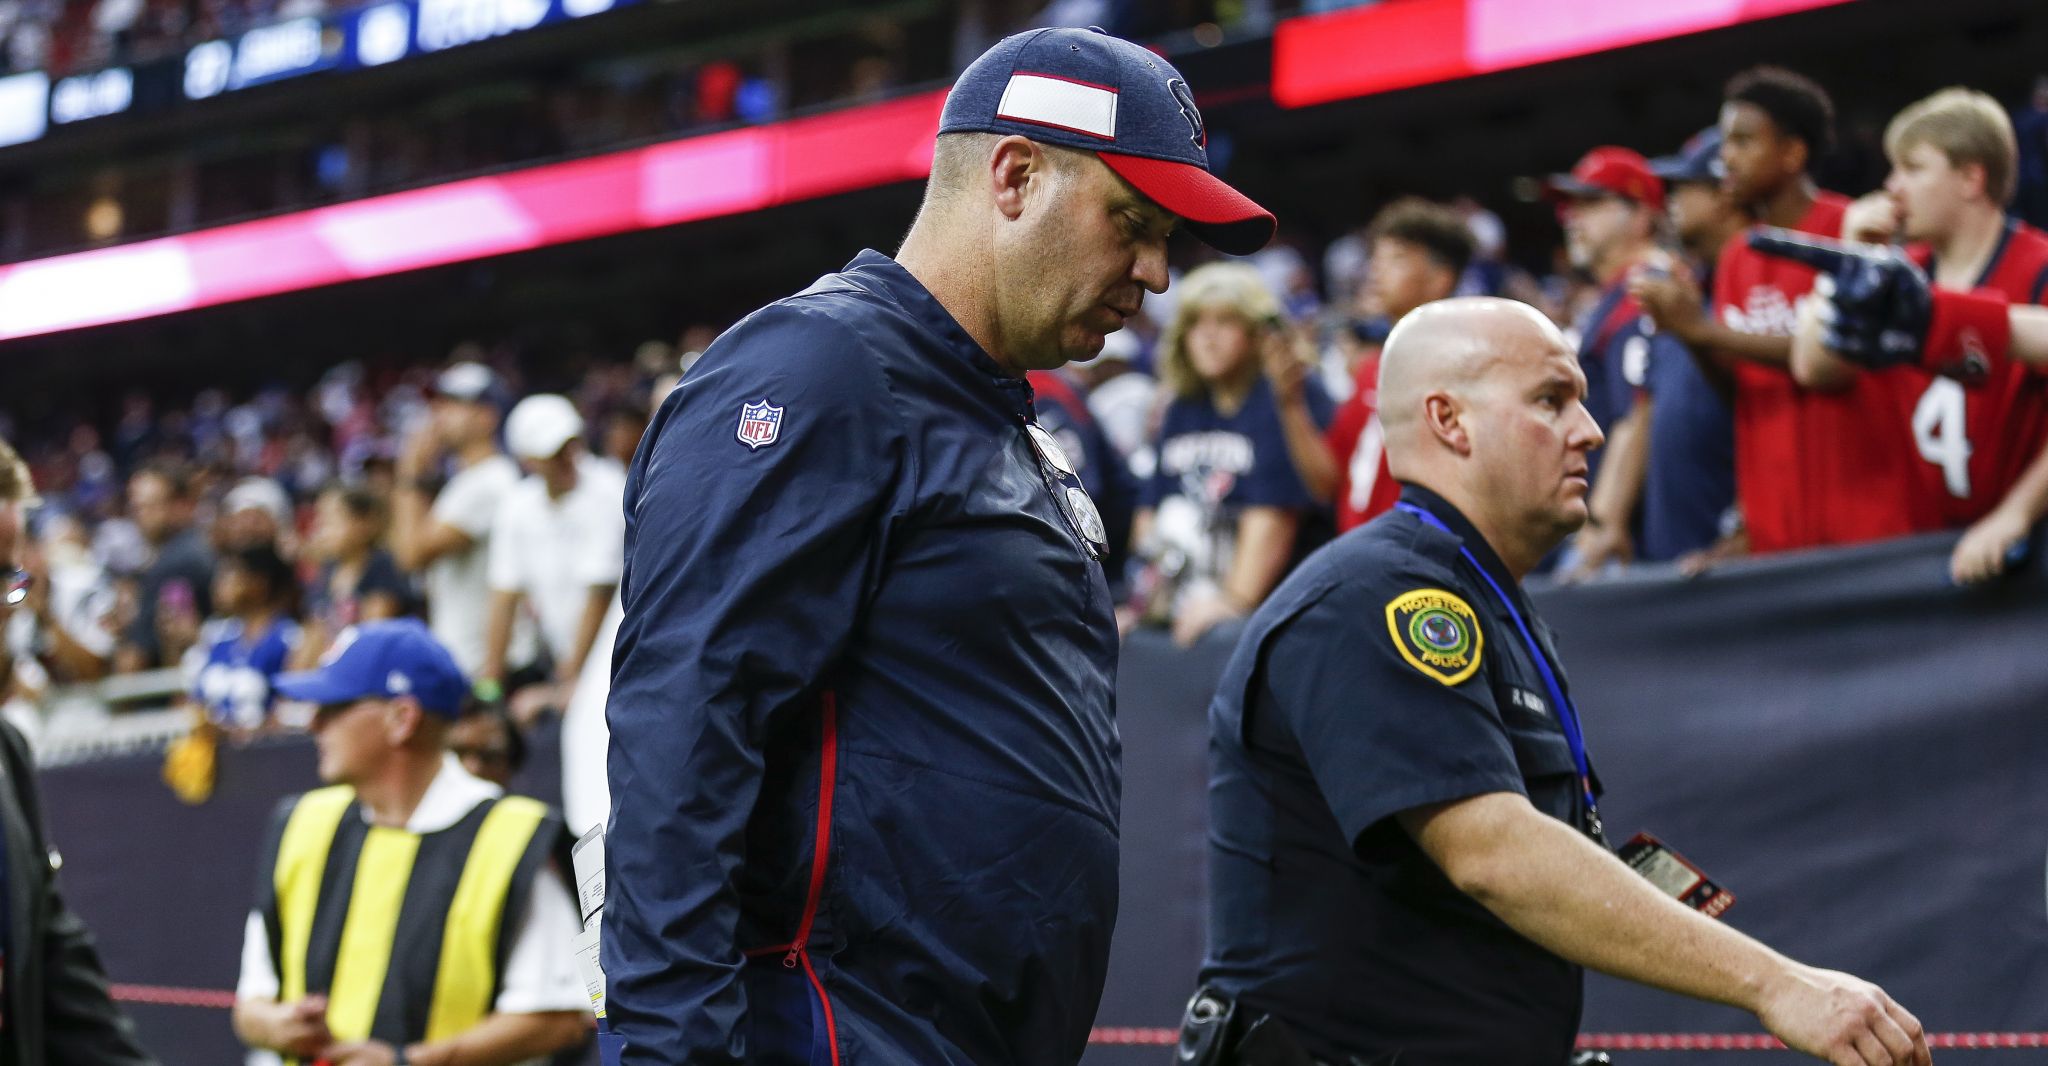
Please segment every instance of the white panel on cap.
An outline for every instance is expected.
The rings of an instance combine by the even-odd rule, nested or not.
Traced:
[[[997,117],[1007,119],[1068,129],[1111,140],[1115,137],[1118,95],[1114,90],[1038,75],[1018,73],[1011,76],[997,109]]]

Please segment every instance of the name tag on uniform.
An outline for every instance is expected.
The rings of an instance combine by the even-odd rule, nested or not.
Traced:
[[[1697,866],[1653,836],[1639,832],[1618,850],[1618,857],[1660,891],[1710,917],[1720,917],[1735,901],[1735,895],[1713,881]]]

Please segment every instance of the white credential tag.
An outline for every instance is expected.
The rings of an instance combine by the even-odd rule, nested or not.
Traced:
[[[606,892],[605,874],[604,827],[600,825],[585,833],[572,847],[572,859],[578,892],[581,918],[587,922],[602,909]]]

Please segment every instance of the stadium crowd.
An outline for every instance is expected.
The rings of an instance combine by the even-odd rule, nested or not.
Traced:
[[[1188,0],[1164,5],[1105,0],[984,0],[908,14],[833,17],[768,35],[726,38],[680,48],[659,31],[595,62],[497,70],[422,86],[420,91],[276,117],[269,137],[248,137],[237,123],[206,130],[174,151],[120,151],[0,182],[0,257],[26,259],[376,195],[434,182],[681,136],[777,121],[825,108],[866,103],[940,82],[994,39],[1029,26],[1103,26],[1123,36],[1147,40],[1199,26],[1212,42],[1230,30],[1264,28],[1291,5]],[[193,0],[0,0],[0,68],[64,74],[176,55],[177,50],[279,19],[347,8],[320,0]]]
[[[2016,123],[1986,95],[1951,89],[1902,111],[1885,135],[1893,172],[1883,188],[1855,202],[1817,188],[1807,174],[1832,139],[1833,107],[1822,88],[1789,71],[1761,67],[1736,77],[1707,130],[1661,158],[1604,145],[1542,184],[1566,236],[1554,272],[1538,277],[1510,264],[1500,219],[1476,202],[1393,201],[1365,227],[1313,248],[1278,243],[1249,258],[1186,264],[1092,363],[1032,375],[1040,419],[1061,442],[1105,514],[1122,624],[1166,626],[1183,645],[1252,610],[1307,551],[1393,505],[1374,408],[1378,343],[1406,312],[1447,295],[1485,293],[1525,299],[1571,331],[1590,385],[1586,401],[1607,437],[1589,486],[1593,522],[1550,563],[1554,580],[1584,580],[1646,562],[1700,571],[1720,559],[1946,529],[1965,531],[1951,567],[1958,582],[1992,580],[2048,508],[2048,398],[2027,371],[1970,390],[1908,369],[1872,375],[1794,365],[1791,338],[1811,273],[1752,253],[1740,236],[1754,222],[1907,243],[1942,282],[2007,286],[2016,301],[2038,302],[2048,281],[2048,240],[2006,210],[2041,194],[2041,144],[2044,122],[2023,109]],[[421,614],[477,681],[478,702],[522,724],[565,704],[618,583],[621,479],[653,407],[717,331],[703,326],[592,369],[570,397],[523,388],[520,352],[466,345],[444,361],[368,372],[355,363],[332,368],[309,391],[203,392],[177,405],[134,394],[111,423],[0,420],[0,437],[19,442],[42,494],[31,564],[13,579],[7,693],[23,709],[56,684],[177,667],[189,702],[218,728],[238,735],[277,727],[266,677],[317,660],[353,622]]]

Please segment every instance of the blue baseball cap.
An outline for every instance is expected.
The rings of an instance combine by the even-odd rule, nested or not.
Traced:
[[[1205,126],[1185,78],[1163,57],[1098,29],[1046,28],[1013,35],[995,44],[964,71],[949,92],[938,133],[987,132],[1024,136],[1036,142],[1095,152],[1109,168],[1163,208],[1181,218],[1189,231],[1220,251],[1243,256],[1259,250],[1271,238],[1277,225],[1272,214],[1215,176],[1209,169]]]
[[[273,689],[284,697],[323,706],[348,703],[365,698],[414,697],[425,710],[453,719],[458,716],[470,686],[449,651],[415,618],[366,623],[343,630],[317,670],[281,674],[273,681]]]
[[[1709,126],[1689,139],[1677,154],[1652,159],[1649,164],[1652,172],[1666,182],[1690,182],[1719,184],[1725,174],[1725,168],[1720,157],[1722,136],[1718,126]]]

